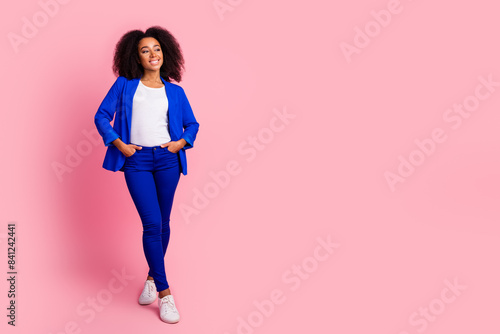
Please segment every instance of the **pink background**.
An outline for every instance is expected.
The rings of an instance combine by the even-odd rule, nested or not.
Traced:
[[[3,74],[1,138],[2,144],[0,259],[7,277],[7,222],[17,223],[17,328],[6,325],[8,281],[1,279],[1,333],[134,333],[168,331],[172,333],[370,333],[391,334],[440,333],[499,333],[500,231],[500,155],[500,86],[482,87],[480,77],[500,83],[499,4],[485,0],[450,1],[406,0],[308,1],[219,1],[232,8],[219,16],[212,1],[71,1],[45,10],[37,0],[4,3],[1,13],[3,43],[0,59]],[[115,79],[111,69],[114,45],[128,29],[145,29],[153,25],[163,25],[177,37],[185,54],[186,70],[182,83],[201,127],[194,148],[188,151],[189,173],[181,178],[172,213],[172,236],[166,258],[167,274],[182,319],[176,326],[160,322],[156,303],[142,307],[136,302],[148,270],[141,244],[142,226],[121,174],[109,172],[101,167],[105,151],[101,139],[92,141],[84,133],[95,133],[94,113]],[[398,172],[400,157],[417,164],[391,188],[384,175]],[[221,173],[231,161],[240,167],[222,187],[214,183],[210,173]],[[65,164],[69,151],[80,150],[80,160],[73,160],[72,171],[57,177],[53,163]],[[14,47],[8,36],[23,34],[23,25],[35,22],[40,26],[24,43]],[[472,111],[467,118],[447,109],[465,102]],[[248,161],[251,136],[261,143],[252,161]],[[444,142],[429,144],[435,128],[440,129]],[[330,238],[335,245],[330,254],[317,240]],[[292,115],[286,124],[275,120],[275,111]],[[117,282],[113,273],[123,270],[129,277]],[[415,141],[427,143],[428,154],[421,153]],[[341,50],[348,44],[357,51],[348,55]],[[180,208],[198,210],[186,218]],[[209,196],[204,202],[194,194]]]

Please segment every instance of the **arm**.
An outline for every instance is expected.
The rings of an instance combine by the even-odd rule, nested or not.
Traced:
[[[94,122],[99,133],[102,136],[105,146],[110,146],[114,140],[120,137],[116,131],[113,128],[110,123],[113,119],[116,111],[116,106],[120,96],[123,84],[122,80],[126,78],[118,77],[101,103],[96,113],[94,118]]]
[[[199,124],[196,119],[186,95],[183,89],[181,87],[181,102],[183,125],[184,131],[181,137],[181,141],[183,140],[186,142],[182,148],[186,149],[192,148],[198,132],[199,128]]]
[[[142,147],[132,144],[126,144],[119,138],[118,138],[111,142],[111,144],[112,144],[118,148],[126,157],[129,157],[134,154],[136,150],[140,150],[143,148]]]

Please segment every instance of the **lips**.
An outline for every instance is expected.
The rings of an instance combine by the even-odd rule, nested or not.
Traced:
[[[152,60],[148,62],[152,65],[156,65],[159,64],[159,59],[155,59],[157,60]]]

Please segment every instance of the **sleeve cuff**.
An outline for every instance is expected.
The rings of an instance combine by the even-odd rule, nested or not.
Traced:
[[[113,145],[112,142],[117,139],[122,137],[120,137],[116,132],[114,133],[110,133],[105,139],[104,137],[104,142],[105,146],[109,146]]]

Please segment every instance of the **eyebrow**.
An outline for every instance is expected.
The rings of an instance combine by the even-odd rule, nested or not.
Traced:
[[[141,49],[146,48],[149,46],[144,46],[142,47],[141,48]],[[161,45],[155,45],[153,47],[159,46],[158,47]]]

